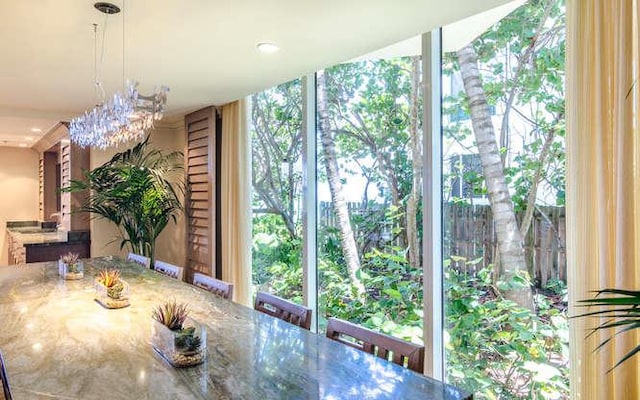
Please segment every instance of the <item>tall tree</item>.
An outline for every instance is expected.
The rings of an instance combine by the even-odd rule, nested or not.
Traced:
[[[530,228],[537,205],[539,186],[544,182],[556,190],[559,199],[563,192],[563,153],[563,143],[558,139],[563,136],[564,106],[563,88],[564,58],[564,20],[561,0],[546,0],[529,2],[472,43],[457,52],[457,60],[463,82],[474,135],[493,212],[498,242],[498,272],[507,282],[517,275],[528,272],[524,251],[523,242]],[[514,133],[511,116],[514,112],[529,131],[524,139],[523,149],[509,160]],[[525,287],[505,291],[506,296],[527,307],[532,307],[530,290]],[[493,126],[490,105],[503,105],[502,121],[499,136]],[[525,212],[519,228],[515,216],[515,209]],[[514,190],[509,192],[509,183]]]
[[[501,274],[506,282],[511,282],[518,273],[527,270],[522,237],[520,233],[516,219],[513,205],[507,184],[503,165],[496,138],[495,130],[492,122],[490,108],[482,84],[476,53],[472,46],[467,46],[458,51],[458,59],[466,93],[468,97],[473,129],[481,161],[493,215],[500,256]],[[533,305],[531,292],[528,288],[505,291],[506,296],[522,306],[532,309]]]
[[[317,75],[317,110],[319,118],[319,131],[324,162],[334,210],[338,220],[341,247],[351,282],[360,295],[365,294],[365,289],[357,274],[360,267],[360,262],[349,213],[336,156],[335,139],[332,128],[327,95],[327,87],[325,71],[320,71]]]
[[[409,128],[412,168],[412,179],[411,190],[407,202],[405,220],[409,259],[409,264],[415,269],[420,268],[420,249],[418,235],[418,208],[421,197],[422,189],[422,143],[420,131],[420,105],[419,101],[420,97],[420,57],[411,57],[411,92],[409,105],[410,115],[410,121]]]
[[[299,234],[299,213],[294,203],[301,197],[302,183],[301,171],[295,168],[299,164],[302,152],[302,93],[300,80],[295,80],[252,95],[253,165],[252,183],[257,207],[253,210],[260,213],[275,214],[281,218],[291,238],[297,238]]]

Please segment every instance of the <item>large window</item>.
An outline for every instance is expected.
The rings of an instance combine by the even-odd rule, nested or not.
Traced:
[[[445,54],[443,58],[443,212],[444,232],[443,245],[445,289],[445,356],[447,381],[474,392],[477,399],[545,398],[568,398],[568,339],[564,221],[564,8],[561,0],[527,2],[467,46]]]
[[[253,282],[256,289],[266,291],[299,303],[303,303],[302,288],[302,228],[301,224],[302,178],[303,109],[301,80],[296,80],[253,95],[251,99],[253,188]]]
[[[418,227],[421,223],[421,162],[422,152],[420,84],[421,80],[421,59],[417,56],[391,59],[377,59],[337,65],[318,73],[317,86],[318,134],[317,142],[319,183],[318,249],[320,328],[328,317],[337,317],[414,342],[422,342],[422,290],[421,235]]]
[[[429,125],[423,130],[423,99],[439,99],[438,84],[423,85],[422,57],[418,55],[383,59],[363,57],[360,61],[336,65],[316,73],[315,79],[295,80],[252,96],[254,220],[253,251],[254,286],[300,303],[317,304],[318,330],[322,334],[328,317],[340,318],[427,346],[427,360],[439,375],[440,355],[444,354],[443,378],[470,391],[479,399],[544,398],[568,398],[568,360],[564,220],[564,5],[562,0],[528,1],[471,42],[447,49],[442,55],[442,116],[433,106],[425,109]],[[439,188],[443,191],[430,198],[422,198],[422,187]],[[315,226],[305,226],[304,215],[314,214]],[[433,254],[422,254],[423,235],[426,249],[433,244]],[[442,175],[423,181],[423,176],[442,170]],[[433,294],[423,283],[436,282]],[[316,180],[302,182],[309,171]],[[436,204],[432,210],[422,208],[433,200]],[[432,302],[423,301],[423,293],[434,297]],[[425,61],[426,70],[440,68]],[[444,299],[438,295],[440,277]],[[441,206],[442,215],[432,215]],[[464,31],[474,28],[465,22]],[[423,137],[434,139],[423,144]]]

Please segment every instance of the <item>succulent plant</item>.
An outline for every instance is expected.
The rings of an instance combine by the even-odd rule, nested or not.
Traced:
[[[116,283],[109,287],[107,287],[107,296],[114,299],[119,299],[121,296],[124,289],[124,285],[121,281],[117,281]]]
[[[118,283],[122,284],[120,281],[120,270],[113,268],[108,269],[104,269],[100,271],[97,280],[98,282],[107,288],[111,288]]]
[[[60,256],[60,258],[61,262],[67,265],[67,271],[73,273],[79,272],[77,266],[79,258],[79,254],[70,252]]]
[[[175,336],[175,343],[176,347],[184,349],[184,351],[191,352],[197,351],[201,345],[201,341],[200,337],[195,335],[195,327],[188,327],[177,332]]]
[[[177,331],[182,330],[183,324],[189,313],[188,305],[183,303],[177,303],[176,300],[170,300],[154,309],[152,313],[153,318],[173,331]]]

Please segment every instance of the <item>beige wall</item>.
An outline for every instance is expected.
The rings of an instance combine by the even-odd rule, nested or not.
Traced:
[[[170,222],[160,235],[156,244],[156,259],[183,266],[186,261],[185,217],[181,215],[177,220],[177,224]],[[91,255],[95,257],[109,255],[127,255],[126,247],[123,251],[119,250],[119,240],[112,242],[118,235],[118,229],[110,222],[100,219],[92,219],[91,224]],[[168,152],[173,151],[184,151],[185,142],[184,125],[180,123],[169,127],[158,128],[151,133],[150,141],[152,147]],[[104,151],[95,149],[91,150],[91,169],[99,166],[106,162],[116,153],[134,145],[132,144],[118,148]]]
[[[0,265],[6,265],[8,261],[8,254],[6,234],[6,220],[39,220],[39,157],[37,152],[31,149],[0,147]]]

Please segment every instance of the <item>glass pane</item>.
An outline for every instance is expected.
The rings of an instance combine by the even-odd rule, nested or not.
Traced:
[[[253,278],[254,290],[266,291],[302,304],[302,251],[301,242],[302,170],[302,97],[301,80],[295,80],[253,95],[251,99],[253,180]]]
[[[453,49],[443,55],[443,195],[445,298],[445,327],[446,377],[449,382],[475,393],[477,399],[541,398],[548,399],[568,398],[568,342],[564,199],[564,149],[565,9],[562,0],[530,1],[490,27],[472,43]],[[464,29],[471,29],[473,22],[467,21]]]
[[[389,59],[375,59],[337,65],[318,73],[317,98],[318,122],[318,250],[320,330],[324,330],[328,316],[346,320],[411,341],[422,343],[422,298],[421,235],[421,135],[420,56]]]

